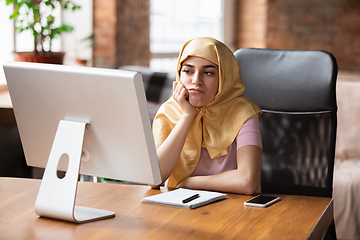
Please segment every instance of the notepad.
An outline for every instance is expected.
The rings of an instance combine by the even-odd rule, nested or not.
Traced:
[[[143,198],[140,202],[147,203],[157,204],[175,207],[185,208],[192,209],[200,207],[211,203],[217,201],[221,200],[226,199],[226,194],[217,192],[206,191],[198,190],[193,190],[182,188],[180,188],[175,190]],[[195,194],[199,194],[199,197],[187,203],[183,203],[183,200],[195,195]]]

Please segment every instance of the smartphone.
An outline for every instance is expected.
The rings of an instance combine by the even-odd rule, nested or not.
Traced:
[[[244,205],[249,206],[262,207],[266,207],[280,200],[280,197],[275,196],[263,195],[259,195],[255,197],[245,202],[244,201]]]

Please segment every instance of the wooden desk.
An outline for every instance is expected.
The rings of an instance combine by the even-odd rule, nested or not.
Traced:
[[[280,195],[281,201],[267,208],[245,207],[243,203],[252,196],[229,194],[225,200],[192,210],[143,203],[139,202],[143,197],[153,195],[167,190],[168,189],[157,190],[151,189],[147,186],[80,182],[78,188],[77,205],[99,208],[116,212],[115,218],[103,220],[82,224],[77,224],[38,217],[34,211],[34,205],[41,180],[8,178],[0,178],[0,239],[139,239],[293,239],[320,239],[323,234],[333,219],[332,210],[332,199],[315,197]]]
[[[10,94],[9,94],[7,85],[0,85],[0,108],[12,108],[12,102],[11,104]]]
[[[7,86],[5,85],[0,85],[0,126],[1,124],[12,125],[16,125],[15,117],[14,115],[11,101]]]

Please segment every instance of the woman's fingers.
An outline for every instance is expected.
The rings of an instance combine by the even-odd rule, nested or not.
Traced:
[[[180,82],[174,82],[173,87],[173,98],[174,96],[175,100],[180,101],[183,99],[181,98],[187,98],[185,97],[189,94],[188,93],[186,89],[182,83]]]
[[[184,113],[189,114],[195,115],[196,111],[195,107],[192,106],[189,101],[189,92],[181,82],[174,82],[173,87],[173,97],[183,111]]]
[[[181,95],[185,98],[186,101],[188,101],[189,93],[187,89],[185,88],[184,87],[181,91]]]

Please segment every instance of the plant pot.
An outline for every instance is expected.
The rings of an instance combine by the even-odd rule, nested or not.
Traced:
[[[47,52],[35,54],[34,52],[14,52],[13,55],[14,55],[14,59],[15,61],[32,62],[40,63],[59,64],[63,64],[63,61],[65,53],[63,52]]]
[[[86,66],[87,65],[87,61],[88,60],[84,59],[75,58],[75,63],[80,66]]]

